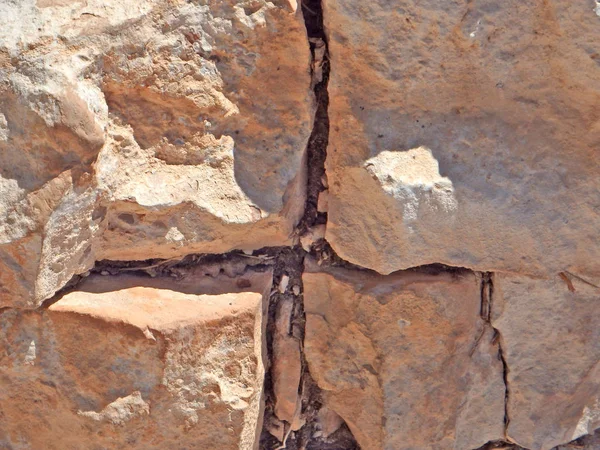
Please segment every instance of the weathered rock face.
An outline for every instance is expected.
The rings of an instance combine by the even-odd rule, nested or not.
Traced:
[[[600,1],[384,0],[0,0],[0,433],[0,450],[226,449],[289,450],[600,450],[600,247],[600,164],[596,154],[600,139]]]
[[[35,305],[55,292],[75,274],[89,269],[95,260],[167,258],[194,252],[225,252],[235,248],[257,248],[291,243],[289,236],[302,212],[305,191],[302,159],[311,124],[310,56],[301,15],[287,2],[257,2],[143,2],[135,6],[114,2],[21,2],[0,4],[0,14],[10,19],[0,35],[0,265],[2,281],[0,305]],[[26,252],[28,261],[18,259]]]
[[[307,316],[305,351],[311,374],[325,393],[326,405],[344,419],[363,449],[471,449],[504,437],[504,388],[502,363],[498,356],[498,346],[493,341],[493,330],[480,316],[480,284],[474,275],[432,275],[416,273],[385,277],[339,270],[330,273],[304,273],[305,308]]]
[[[600,86],[597,58],[600,51],[600,18],[593,11],[594,2],[461,0],[453,2],[324,0],[332,67],[329,87],[331,132],[326,165],[329,186],[327,239],[339,255],[348,261],[386,273],[424,264],[442,263],[482,270],[499,270],[526,274],[551,275],[566,269],[578,274],[599,275],[600,184],[597,151],[600,129],[597,116]]]
[[[575,279],[571,282],[574,292],[558,277],[552,280],[538,280],[512,275],[497,275],[495,282],[496,292],[493,313],[493,325],[501,332],[503,349],[508,369],[507,383],[509,391],[508,413],[510,421],[507,432],[510,439],[524,447],[537,450],[546,450],[593,432],[600,424],[600,311],[598,307],[598,289]]]
[[[42,449],[137,448],[141,449],[198,448],[253,449],[261,424],[261,400],[264,370],[263,363],[263,294],[254,292],[201,295],[172,291],[173,283],[162,288],[143,286],[144,279],[128,277],[105,281],[107,277],[91,277],[81,286],[82,290],[65,296],[47,310],[39,312],[6,312],[0,318],[0,344],[4,350],[0,363],[0,376],[3,388],[0,393],[0,447]],[[266,286],[268,273],[254,279],[255,289]],[[230,284],[227,279],[213,280],[212,287]]]

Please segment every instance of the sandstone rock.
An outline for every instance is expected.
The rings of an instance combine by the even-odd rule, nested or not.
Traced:
[[[95,259],[93,241],[98,235],[102,228],[103,215],[99,197],[95,191],[88,187],[78,187],[73,182],[72,171],[67,171],[45,184],[41,189],[29,194],[4,215],[0,214],[0,306],[35,307],[61,287],[76,273],[83,273],[92,266]]]
[[[47,310],[35,311],[4,310],[0,317],[0,344],[4,350],[0,359],[0,446],[4,448],[90,449],[137,448],[141,449],[202,448],[253,449],[262,424],[261,399],[264,370],[263,361],[263,294],[255,292],[227,293],[221,294],[185,293],[174,291],[175,283],[164,279],[160,288],[144,286],[144,279],[133,277],[101,277],[91,275],[79,290],[66,295]],[[222,277],[212,281],[213,289],[221,289],[236,283]],[[256,284],[254,290],[265,290],[268,274],[262,274],[263,285]]]
[[[324,0],[325,25],[329,35],[331,74],[329,86],[331,130],[326,167],[329,182],[327,239],[339,255],[348,261],[384,273],[430,263],[442,263],[481,270],[519,272],[525,274],[549,275],[565,270],[587,275],[600,275],[600,247],[598,243],[600,192],[599,163],[596,152],[600,129],[596,113],[600,97],[600,73],[596,64],[600,48],[600,22],[591,2],[459,0],[455,2],[382,0],[366,2],[355,0]]]
[[[577,279],[572,280],[574,292],[569,291],[567,284],[558,276],[551,279],[533,279],[521,276],[500,274],[495,277],[495,290],[492,314],[494,326],[500,331],[502,338],[501,344],[507,364],[509,396],[508,411],[509,419],[508,436],[518,444],[532,450],[547,450],[593,432],[600,424],[600,312],[597,306],[599,294],[597,289]]]
[[[138,3],[47,0],[1,3],[0,16],[9,18],[0,33],[0,270],[0,305],[35,306],[58,290],[75,274],[87,271],[96,259],[127,259],[170,258],[194,252],[225,252],[235,248],[251,249],[292,243],[289,235],[302,213],[305,181],[303,157],[311,126],[313,103],[309,70],[309,49],[301,14],[288,2],[230,0],[197,4],[182,1],[166,2],[147,0]],[[15,263],[16,254],[26,249],[27,264]]]
[[[503,438],[504,397],[503,370],[490,326],[480,318],[480,285],[474,275],[466,273],[455,276],[448,274],[400,273],[384,277],[354,270],[332,269],[330,273],[305,273],[303,277],[306,318],[305,352],[310,372],[324,393],[325,406],[342,417],[363,449],[472,449],[494,440]],[[315,268],[312,262],[309,271]]]

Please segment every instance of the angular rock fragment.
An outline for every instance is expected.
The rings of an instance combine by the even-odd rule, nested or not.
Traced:
[[[254,449],[262,424],[261,399],[264,374],[263,331],[263,289],[268,287],[268,273],[254,279],[254,292],[214,293],[234,286],[224,275],[213,281],[211,288],[189,293],[175,292],[176,282],[155,279],[153,288],[138,277],[89,277],[79,290],[66,295],[47,310],[35,311],[5,310],[0,316],[0,346],[4,349],[0,361],[0,446],[57,449],[125,448],[142,449],[193,448]]]
[[[600,275],[599,215],[600,167],[597,151],[600,129],[597,112],[600,101],[600,73],[597,60],[600,53],[600,22],[590,2],[462,0],[453,2],[382,0],[324,0],[325,27],[328,33],[331,63],[329,116],[331,127],[326,167],[329,184],[327,240],[344,260],[385,273],[431,263],[440,263],[486,271],[505,271],[546,276],[567,269],[580,274]]]
[[[310,55],[302,15],[286,2],[228,0],[217,2],[164,2],[145,0],[134,5],[113,0],[100,2],[36,1],[0,3],[0,16],[9,18],[0,33],[0,306],[35,306],[61,288],[74,274],[84,272],[98,259],[128,260],[173,257],[194,252],[221,253],[236,248],[252,249],[291,243],[290,234],[301,215],[304,202],[303,156],[311,126],[313,102],[309,73]]]
[[[276,314],[276,331],[273,337],[273,363],[272,367],[273,387],[275,398],[275,415],[280,419],[292,424],[296,418],[300,400],[298,393],[300,384],[302,359],[300,349],[300,342],[292,333],[292,317],[294,304],[291,299],[281,299]]]
[[[574,293],[560,276],[549,279],[534,279],[521,276],[498,274],[493,282],[495,290],[492,314],[493,325],[500,331],[502,348],[508,369],[507,379],[509,396],[508,409],[509,422],[508,437],[518,444],[532,450],[548,450],[560,444],[565,444],[584,435],[593,433],[595,429],[600,427],[600,310],[598,306],[599,290],[575,277],[571,281]]]
[[[409,272],[383,276],[353,270],[333,269],[328,273],[305,273],[303,277],[306,318],[305,353],[311,375],[323,391],[325,406],[343,418],[362,449],[462,449],[477,448],[490,441],[504,437],[504,396],[503,369],[491,328],[480,316],[480,284],[474,275],[466,272],[458,275]]]

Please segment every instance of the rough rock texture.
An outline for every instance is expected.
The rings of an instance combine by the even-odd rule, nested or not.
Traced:
[[[495,279],[494,305],[492,322],[501,334],[505,359],[509,369],[507,379],[509,391],[508,413],[510,420],[508,428],[508,437],[519,445],[534,450],[548,450],[555,446],[578,438],[593,431],[600,426],[600,309],[598,305],[599,294],[598,289],[576,279],[572,281],[573,293],[568,289],[568,285],[558,276],[550,280],[538,280],[512,275],[497,275]]]
[[[600,0],[528,0],[0,0],[0,439],[0,450],[230,449],[291,450],[600,450],[600,159]]]
[[[146,0],[135,4],[124,2],[28,0],[0,3],[0,16],[7,19],[0,33],[0,296],[0,306],[35,306],[65,284],[73,274],[85,272],[98,259],[128,259],[169,258],[195,252],[225,252],[235,248],[257,248],[291,243],[289,236],[301,215],[305,188],[303,157],[311,123],[310,54],[300,13],[289,2],[245,1],[194,2]]]
[[[327,239],[339,255],[348,261],[386,273],[424,264],[442,263],[485,271],[498,270],[550,276],[565,269],[580,275],[600,275],[600,246],[597,238],[600,227],[600,167],[597,152],[599,137],[600,72],[597,67],[600,50],[600,18],[593,12],[594,1],[522,0],[459,0],[451,2],[404,0],[324,0],[324,14],[332,65],[329,85],[331,130],[326,165],[329,188]]]
[[[0,344],[4,350],[0,359],[0,377],[3,387],[0,393],[0,448],[58,449],[133,448],[139,449],[198,448],[253,449],[261,426],[261,401],[263,378],[263,294],[254,292],[202,295],[172,291],[173,283],[164,282],[162,288],[144,286],[144,279],[117,277],[115,281],[94,275],[81,286],[81,290],[67,295],[47,310],[32,312],[9,311],[0,316]],[[231,281],[217,279],[212,282],[221,289]],[[263,289],[269,280],[262,276]]]
[[[447,274],[433,275],[414,273],[403,273],[386,277],[338,269],[328,273],[305,273],[303,277],[306,320],[305,351],[311,374],[324,391],[326,405],[345,420],[362,449],[472,449],[504,436],[504,396],[503,369],[493,337],[493,330],[480,316],[480,283],[473,274],[466,273],[454,276]]]

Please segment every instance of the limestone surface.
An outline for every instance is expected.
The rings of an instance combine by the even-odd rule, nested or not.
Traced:
[[[306,318],[305,353],[311,374],[323,390],[326,406],[343,418],[363,450],[390,449],[475,449],[490,441],[504,439],[504,396],[503,369],[491,328],[480,316],[480,283],[473,274],[464,275],[404,273],[385,277],[361,272],[336,269],[329,273],[305,273],[303,277]]]
[[[600,246],[597,238],[600,227],[600,167],[597,152],[599,137],[600,72],[597,65],[600,52],[600,18],[594,11],[594,1],[459,0],[450,2],[431,0],[324,0],[325,27],[329,36],[331,70],[329,87],[331,127],[326,166],[329,187],[327,239],[344,260],[385,273],[433,262],[488,271],[504,271],[547,276],[566,270],[581,275],[600,275]]]
[[[262,423],[261,403],[264,372],[263,294],[258,292],[243,292],[219,294],[192,294],[173,291],[171,284],[161,288],[144,286],[143,279],[130,279],[117,290],[100,292],[105,277],[90,277],[79,291],[67,295],[47,310],[35,311],[11,310],[0,315],[0,344],[3,350],[0,360],[0,448],[60,449],[146,449],[191,448],[254,449]],[[227,284],[227,280],[217,280],[214,284]]]
[[[302,214],[305,186],[303,157],[312,122],[313,97],[310,85],[310,55],[303,19],[294,3],[238,0],[199,2],[145,0],[141,2],[29,0],[21,2],[0,2],[0,16],[5,20],[0,35],[0,306],[36,306],[60,288],[75,274],[85,272],[99,259],[128,260],[175,257],[193,252],[226,252],[235,248],[250,249],[291,243],[290,233]]]

